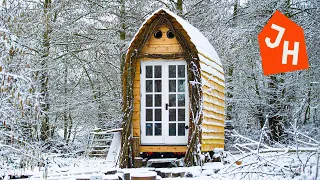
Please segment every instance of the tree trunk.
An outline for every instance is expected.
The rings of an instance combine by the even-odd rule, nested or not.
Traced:
[[[50,18],[51,0],[45,0],[44,3],[44,14],[45,22],[44,27],[45,25],[43,36],[43,49],[42,53],[43,53],[41,60],[41,66],[42,68],[40,78],[40,91],[42,98],[41,108],[42,112],[41,121],[41,133],[40,137],[42,141],[46,141],[50,136],[49,115],[48,116],[49,108],[49,102],[48,95],[49,97],[48,90],[48,77],[47,66],[46,61],[48,60],[47,57],[49,56],[50,44],[50,36],[49,38],[50,32]]]
[[[184,15],[183,14],[183,0],[177,0],[176,4],[176,8],[178,12],[177,14],[180,16]]]
[[[68,130],[68,134],[66,142],[67,146],[69,144],[72,131],[73,123],[73,122],[70,112],[69,113],[69,123]]]
[[[277,142],[279,142],[281,137],[283,134],[284,130],[283,128],[284,118],[281,114],[281,110],[284,110],[281,108],[285,108],[281,105],[281,101],[283,94],[284,96],[284,92],[280,90],[279,85],[282,80],[279,81],[275,75],[271,75],[269,79],[270,80],[268,84],[269,92],[269,99],[268,103],[269,109],[269,120],[268,118],[269,123],[270,133],[271,139]]]
[[[303,124],[304,126],[310,118],[310,111],[311,95],[311,86],[310,88],[311,84],[308,89],[306,103],[306,107],[304,115]]]
[[[68,117],[67,113],[68,107],[67,101],[68,93],[67,85],[68,75],[68,69],[66,63],[63,65],[65,66],[64,73],[64,110],[63,114],[64,130],[64,140],[67,141],[68,124]]]

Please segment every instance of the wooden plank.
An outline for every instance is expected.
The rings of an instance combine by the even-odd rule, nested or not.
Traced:
[[[137,103],[139,102],[135,103],[134,104],[134,111],[133,109],[134,113],[140,112],[140,104]]]
[[[138,137],[140,137],[140,128],[134,128],[133,131],[133,136]]]
[[[208,80],[205,78],[204,78],[207,82],[208,83],[204,83],[202,86],[204,90],[204,91],[213,92],[211,91],[216,91],[224,93],[225,91],[225,87],[224,87],[217,83],[213,81]]]
[[[219,139],[224,139],[224,132],[222,131],[223,132],[212,133],[214,132],[207,133],[209,132],[203,132],[202,135],[203,136],[202,139],[206,139],[207,140],[221,138]]]
[[[226,99],[225,98],[225,94],[216,90],[208,91],[210,90],[203,90],[204,96],[208,97],[212,96],[213,97],[217,97],[222,100]]]
[[[163,45],[164,44],[180,44],[176,38],[177,37],[175,37],[171,39],[167,38],[166,33],[169,29],[163,29],[161,30],[163,34],[163,36],[159,39],[156,38],[152,35],[148,40],[145,45],[149,45],[151,44],[155,45],[159,44],[157,45],[161,44]]]
[[[140,81],[134,81],[134,84],[133,85],[134,91],[140,92]]]
[[[187,148],[187,146],[140,146],[140,152],[186,152]]]
[[[132,116],[133,120],[134,121],[140,121],[140,108],[139,106],[139,111],[134,111],[133,114],[133,118]]]
[[[224,132],[224,128],[225,127],[221,126],[206,124],[202,124],[203,129],[203,133],[207,133],[204,135],[212,135],[212,133],[222,133]]]
[[[224,107],[222,107],[219,105],[214,104],[206,102],[203,102],[203,109],[205,109],[211,111],[217,112],[220,113],[224,113],[225,111],[224,112]]]
[[[144,46],[144,47],[141,52],[141,53],[158,54],[172,54],[179,53],[183,52],[182,47],[178,46],[166,45],[159,45],[151,47],[150,48],[150,44],[149,46]]]
[[[212,75],[204,71],[201,72],[203,78],[203,76],[205,76],[213,81],[220,83],[225,84],[225,81],[221,79],[216,76],[212,76]]]
[[[203,116],[210,115],[216,116],[221,118],[216,118],[219,119],[224,119],[225,115],[224,113],[219,112],[215,112],[207,109],[203,109],[204,114],[205,115]]]
[[[140,100],[140,91],[139,94],[137,92],[134,96],[135,101],[136,100]]]
[[[134,105],[139,107],[140,109],[140,98],[134,97]]]
[[[225,124],[224,126],[224,116],[223,119],[212,118],[205,116],[203,118],[203,123],[201,124],[206,125],[207,125],[208,128],[211,127],[211,126],[224,128]]]
[[[205,103],[206,102],[216,104],[222,106],[220,107],[225,107],[225,102],[224,100],[214,96],[209,96],[206,94],[205,93],[203,98]]]
[[[202,143],[203,145],[208,144],[214,144],[212,145],[217,144],[224,144],[224,138],[218,138],[220,139],[216,138],[218,139],[202,139]]]
[[[140,82],[140,69],[139,67],[139,72],[136,72],[135,76],[134,81],[136,81]]]
[[[179,44],[179,42],[175,39],[177,38],[170,39],[166,37],[166,34],[163,35],[165,36],[161,37],[163,38],[157,39],[153,36],[151,36],[151,38],[147,41],[145,45],[158,45],[173,44]]]
[[[181,44],[175,43],[173,44],[147,44],[143,47],[146,48],[152,48],[150,49],[155,48],[163,47],[172,48],[183,48],[179,45]]]
[[[142,58],[141,61],[156,61],[160,59],[146,58]],[[177,58],[179,59],[172,59],[172,61],[178,60],[176,61],[186,60],[182,58]],[[171,62],[171,59],[170,60]]]
[[[140,95],[140,88],[134,88],[133,93],[134,96],[137,95],[141,96]],[[139,89],[139,90],[138,91],[138,89]]]
[[[165,40],[154,42],[156,41],[146,41],[148,42],[144,45],[149,46],[165,45],[169,45],[168,44],[170,45],[179,46],[181,47],[180,43],[177,41],[171,39],[165,38],[163,39]]]
[[[217,103],[218,102],[214,102],[210,101],[212,102],[206,101],[204,101],[203,104],[204,106],[218,110],[219,112],[223,112],[225,107],[224,106]]]
[[[135,133],[138,134],[140,134],[140,124],[140,120],[136,120],[132,121],[132,125],[134,131],[135,130],[139,131],[139,133]]]
[[[223,100],[219,99],[214,99],[210,100],[208,99],[204,99],[204,103],[205,102],[213,104],[216,104],[220,106],[221,107],[225,107],[225,102]]]
[[[221,88],[225,89],[225,82],[224,82],[218,78],[214,76],[208,76],[204,73],[202,73],[202,84],[203,86],[206,85],[209,87],[212,87],[210,86],[216,85],[215,87],[221,86]],[[225,90],[221,91],[224,92],[224,91]]]
[[[201,149],[202,152],[205,152],[212,151],[216,148],[224,148],[224,144],[202,144]]]
[[[214,121],[221,124],[222,123],[223,125],[225,118],[225,113],[223,112],[216,112],[212,111],[209,109],[205,109],[204,114],[205,119],[204,120],[205,122],[208,118],[209,121],[207,122],[211,122]]]
[[[224,126],[224,119],[219,119],[213,118],[203,117],[203,123],[201,124],[209,126],[208,127],[208,128],[212,126],[219,127],[223,128]]]
[[[222,99],[216,96],[211,96],[207,94],[204,94],[204,101],[211,102],[215,102],[217,104],[221,104],[225,105],[225,103],[224,99]]]
[[[200,52],[198,53],[207,59],[213,62],[217,65],[221,67],[222,69],[223,67],[215,62],[215,61],[204,54]]]

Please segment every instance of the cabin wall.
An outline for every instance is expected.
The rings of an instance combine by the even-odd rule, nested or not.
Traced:
[[[202,55],[199,55],[200,61],[201,72],[203,88],[203,112],[202,135],[202,142],[201,151],[212,151],[216,148],[224,148],[224,130],[225,108],[225,95],[224,74],[221,66],[217,64],[212,60]]]
[[[175,54],[183,52],[182,48],[176,38],[171,39],[167,38],[166,34],[169,29],[165,26],[162,26],[158,29],[162,31],[162,38],[157,39],[152,35],[145,45],[142,49],[140,54]],[[140,98],[140,69],[141,61],[162,60],[160,59],[141,58],[143,59],[138,60],[135,67],[136,69],[133,88],[134,100],[133,125],[133,137],[140,138],[141,129],[140,128],[140,108],[141,104],[140,103],[141,99]],[[186,152],[187,148],[186,146],[140,146],[140,152]],[[181,60],[180,58],[176,60]]]
[[[224,74],[221,66],[215,63],[215,62],[204,55],[199,54],[203,87],[203,109],[202,138],[202,151],[211,151],[215,148],[224,148],[224,130],[225,108],[225,95]],[[171,39],[167,38],[166,33],[169,29],[165,25],[159,28],[163,34],[162,38],[156,39],[153,34],[142,49],[140,54],[173,54],[182,53],[183,50],[176,38]],[[133,126],[133,137],[140,138],[141,129],[140,128],[140,65],[141,61],[149,61],[154,59],[147,58],[143,58],[138,60],[135,67],[136,71],[133,88],[134,99]],[[140,146],[140,152],[185,152],[188,148],[185,146]]]
[[[182,53],[183,51],[182,47],[181,46],[175,37],[171,39],[167,38],[166,34],[169,29],[168,27],[164,26],[160,26],[159,29],[160,30],[162,31],[162,38],[158,39],[156,38],[152,35],[143,48],[142,47],[141,54],[171,54]]]

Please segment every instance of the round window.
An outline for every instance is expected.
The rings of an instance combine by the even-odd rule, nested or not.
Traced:
[[[158,39],[160,39],[162,36],[162,31],[161,30],[157,30],[154,34],[154,37]]]
[[[170,30],[168,31],[167,32],[167,36],[170,40],[171,39],[175,37],[174,33]]]

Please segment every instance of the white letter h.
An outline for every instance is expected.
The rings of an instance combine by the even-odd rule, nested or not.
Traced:
[[[284,41],[283,51],[282,58],[282,64],[287,64],[287,59],[288,55],[292,55],[293,56],[293,60],[292,65],[297,65],[298,61],[299,46],[299,42],[294,42],[294,48],[295,49],[291,50],[288,49],[289,43],[288,41]]]

